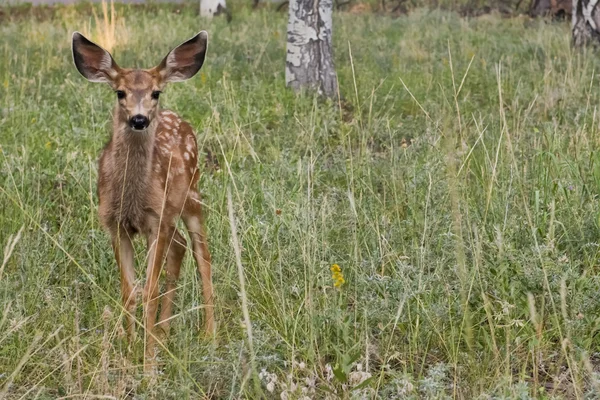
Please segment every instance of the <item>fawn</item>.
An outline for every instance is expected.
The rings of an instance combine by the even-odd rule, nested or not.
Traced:
[[[205,306],[205,326],[208,334],[213,335],[215,329],[210,255],[203,223],[200,195],[197,188],[199,173],[197,166],[197,142],[192,127],[173,112],[159,109],[159,97],[166,83],[187,80],[199,71],[204,61],[207,47],[207,32],[202,32],[170,51],[158,66],[150,69],[126,69],[118,67],[110,53],[75,31],[72,38],[72,52],[76,68],[88,81],[108,83],[115,92],[117,99],[113,114],[113,130],[111,138],[100,156],[98,185],[99,215],[102,224],[111,236],[114,253],[120,272],[122,299],[125,315],[125,326],[131,343],[135,333],[136,294],[133,238],[138,232],[147,239],[147,260],[146,281],[143,291],[146,365],[153,365],[156,354],[156,338],[168,336],[176,285],[187,244],[175,226],[178,216],[182,218],[191,238],[193,253],[202,281]],[[160,315],[157,323],[160,272],[166,260],[166,292],[162,295]]]

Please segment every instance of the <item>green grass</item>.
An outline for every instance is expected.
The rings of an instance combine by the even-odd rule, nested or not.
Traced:
[[[161,355],[161,372],[154,382],[142,375],[143,343],[137,342],[129,353],[120,329],[119,278],[107,235],[98,227],[96,190],[97,157],[109,134],[114,94],[105,86],[86,82],[71,65],[70,33],[90,20],[71,7],[51,20],[22,19],[0,23],[0,248],[24,228],[0,274],[0,397],[31,399],[125,397],[128,392],[139,398],[349,398],[593,398],[599,389],[600,267],[600,190],[598,54],[570,49],[569,24],[490,16],[467,20],[450,13],[423,10],[395,19],[373,15],[336,14],[334,22],[335,60],[342,97],[353,109],[287,90],[284,79],[286,16],[268,11],[236,11],[233,22],[200,20],[187,8],[180,15],[160,8],[149,13],[124,7],[119,11],[129,28],[128,43],[116,49],[114,58],[123,66],[151,67],[172,47],[202,28],[209,30],[209,53],[200,77],[168,87],[162,101],[192,123],[202,146],[217,154],[222,170],[204,175],[200,184],[205,197],[216,294],[217,336],[213,342],[202,334],[201,286],[189,252],[184,261],[171,337]],[[232,193],[253,334],[254,363],[250,353],[227,205],[228,188]],[[337,262],[347,283],[335,289],[330,268]],[[138,277],[143,280],[143,241],[137,246]]]

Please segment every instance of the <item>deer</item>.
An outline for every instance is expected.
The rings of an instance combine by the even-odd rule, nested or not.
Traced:
[[[178,219],[182,218],[192,243],[192,252],[201,278],[204,302],[206,334],[213,337],[215,330],[211,261],[203,219],[201,198],[197,187],[199,179],[197,139],[191,125],[172,111],[160,109],[159,98],[166,84],[191,79],[203,65],[207,48],[208,33],[202,30],[193,37],[171,50],[157,66],[150,69],[128,69],[119,67],[109,52],[77,32],[72,35],[72,53],[75,67],[83,77],[92,82],[107,83],[115,93],[116,101],[113,113],[112,136],[99,157],[97,190],[99,219],[104,229],[110,234],[113,252],[120,274],[121,298],[124,316],[124,327],[131,345],[135,336],[136,295],[140,291],[136,285],[133,239],[138,234],[145,237],[147,245],[147,259],[146,278],[142,293],[144,315],[143,324],[145,335],[144,366],[152,369],[155,365],[158,341],[168,337],[176,289],[182,263],[188,242],[175,226]],[[164,295],[159,293],[159,280],[164,264],[166,280]],[[160,299],[160,314],[157,318]]]

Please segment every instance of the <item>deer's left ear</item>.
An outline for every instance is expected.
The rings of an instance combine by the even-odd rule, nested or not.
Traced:
[[[165,83],[183,81],[191,78],[199,71],[203,64],[207,47],[207,43],[208,35],[206,31],[202,31],[182,44],[170,51],[169,53],[156,68],[157,71],[160,75]]]

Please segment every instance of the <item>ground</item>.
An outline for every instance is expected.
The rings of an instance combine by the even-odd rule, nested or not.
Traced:
[[[0,396],[12,399],[99,398],[326,398],[593,398],[600,383],[598,373],[600,191],[598,53],[571,49],[568,23],[488,15],[467,20],[451,12],[418,10],[396,19],[372,14],[336,14],[334,20],[335,60],[342,98],[328,101],[284,88],[286,14],[265,10],[238,9],[229,25],[223,18],[200,20],[192,7],[177,10],[157,7],[147,11],[118,7],[119,21],[113,54],[120,65],[147,67],[157,64],[170,48],[204,28],[210,33],[205,67],[192,81],[168,86],[160,100],[195,126],[202,153],[210,151],[221,167],[203,166],[200,188],[204,196],[216,294],[217,335],[214,340],[203,335],[201,286],[190,254],[185,257],[170,338],[161,352],[159,375],[151,380],[142,372],[143,342],[135,342],[129,352],[122,330],[118,273],[107,236],[97,224],[96,159],[109,136],[114,93],[106,86],[86,82],[73,67],[69,46],[72,30],[94,30],[95,23],[79,8],[65,8],[47,18],[25,15],[0,22],[0,244],[4,250],[0,270]],[[227,203],[230,190],[245,279],[245,292],[241,292]],[[143,279],[144,243],[137,242],[138,278]],[[242,313],[246,300],[253,334]]]

